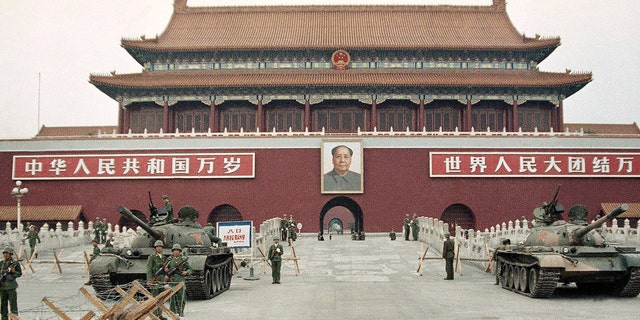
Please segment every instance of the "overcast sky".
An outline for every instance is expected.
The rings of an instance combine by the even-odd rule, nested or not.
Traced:
[[[143,68],[119,45],[122,37],[154,36],[163,32],[171,16],[173,0],[0,0],[0,59],[3,74],[0,78],[0,108],[3,120],[0,129],[0,138],[33,137],[42,125],[50,127],[59,126],[117,125],[117,103],[88,83],[90,73],[105,73],[115,70],[119,73],[139,72]],[[640,123],[640,69],[638,59],[640,55],[640,18],[640,0],[509,0],[507,6],[507,12],[518,31],[527,35],[560,36],[563,44],[539,66],[542,71],[563,72],[567,69],[593,72],[593,81],[564,102],[565,123]],[[492,0],[425,0],[421,1],[295,0],[248,1],[238,0],[190,0],[189,5],[238,5],[359,4],[465,4],[490,5]]]

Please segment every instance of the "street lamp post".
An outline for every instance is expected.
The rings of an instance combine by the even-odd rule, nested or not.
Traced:
[[[20,180],[16,181],[16,186],[12,189],[11,194],[16,198],[17,202],[17,223],[16,227],[18,230],[19,234],[21,234],[21,199],[28,193],[28,189],[23,187],[22,188],[22,183]]]

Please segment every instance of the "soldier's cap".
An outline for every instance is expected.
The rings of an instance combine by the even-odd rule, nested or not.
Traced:
[[[209,224],[208,222],[206,226],[212,226],[212,224],[210,221]]]
[[[30,227],[29,225],[29,229],[35,229],[35,226],[31,225]]]
[[[275,237],[274,235],[273,240],[280,240],[280,237],[276,236]]]
[[[94,239],[90,242],[95,243],[93,242],[98,243],[98,241]]]
[[[3,249],[3,253],[6,253],[13,254],[14,250],[13,247],[9,246],[5,246]]]
[[[157,240],[156,242],[155,240],[154,247],[159,247],[157,246],[164,247],[163,241],[161,240]]]
[[[162,195],[162,199],[168,199],[168,196],[166,195]]]
[[[446,232],[448,233],[446,233],[443,235],[447,238],[450,238],[450,233]]]
[[[175,250],[183,251],[182,250],[181,245],[179,244],[174,244],[172,247],[172,251]]]

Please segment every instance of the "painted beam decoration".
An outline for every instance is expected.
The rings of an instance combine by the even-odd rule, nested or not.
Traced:
[[[255,178],[255,153],[205,153],[183,154],[130,154],[76,154],[54,155],[17,155],[13,157],[12,180],[57,180],[106,179],[177,179],[228,178]]]
[[[429,161],[430,169],[430,177],[459,177],[482,178],[497,177],[501,178],[518,177],[538,178],[559,177],[592,178],[596,177],[609,178],[635,178],[640,177],[640,153],[555,153],[533,152],[431,152]]]

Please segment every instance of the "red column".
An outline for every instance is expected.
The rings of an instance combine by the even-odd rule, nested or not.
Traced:
[[[555,128],[556,132],[560,132],[564,131],[563,109],[563,99],[559,99],[559,102],[558,107],[556,111],[556,119]]]
[[[309,131],[312,131],[311,124],[311,118],[310,103],[309,99],[306,99],[305,101],[304,114],[304,125],[306,129],[307,127]]]
[[[514,132],[518,131],[519,127],[518,118],[518,104],[516,99],[513,100],[512,124],[510,130],[510,131]]]
[[[424,120],[425,114],[425,107],[424,100],[422,97],[420,100],[419,107],[418,122],[416,125],[416,131],[422,131],[423,128],[425,124],[425,118]]]
[[[257,109],[257,113],[256,117],[257,121],[257,128],[255,128],[261,132],[265,131],[263,129],[264,126],[263,121],[263,106],[261,98],[259,101],[258,99]]]
[[[465,113],[465,122],[463,131],[467,131],[467,132],[471,131],[472,124],[472,120],[471,113],[472,112],[471,107],[471,101],[468,97],[467,99],[467,103]]]
[[[166,101],[164,102],[163,111],[163,131],[164,133],[168,133],[170,132],[169,121],[169,114],[168,101]]]
[[[212,100],[210,106],[209,125],[210,130],[211,128],[211,132],[218,132],[218,127],[216,121],[216,109],[215,100]]]
[[[124,114],[125,110],[122,102],[120,102],[118,106],[118,124],[117,133],[119,134],[123,134],[125,129],[124,128]]]
[[[371,111],[371,116],[370,129],[364,128],[361,129],[364,131],[373,131],[375,127],[376,129],[377,127],[377,104],[376,99],[374,99],[372,100]]]

